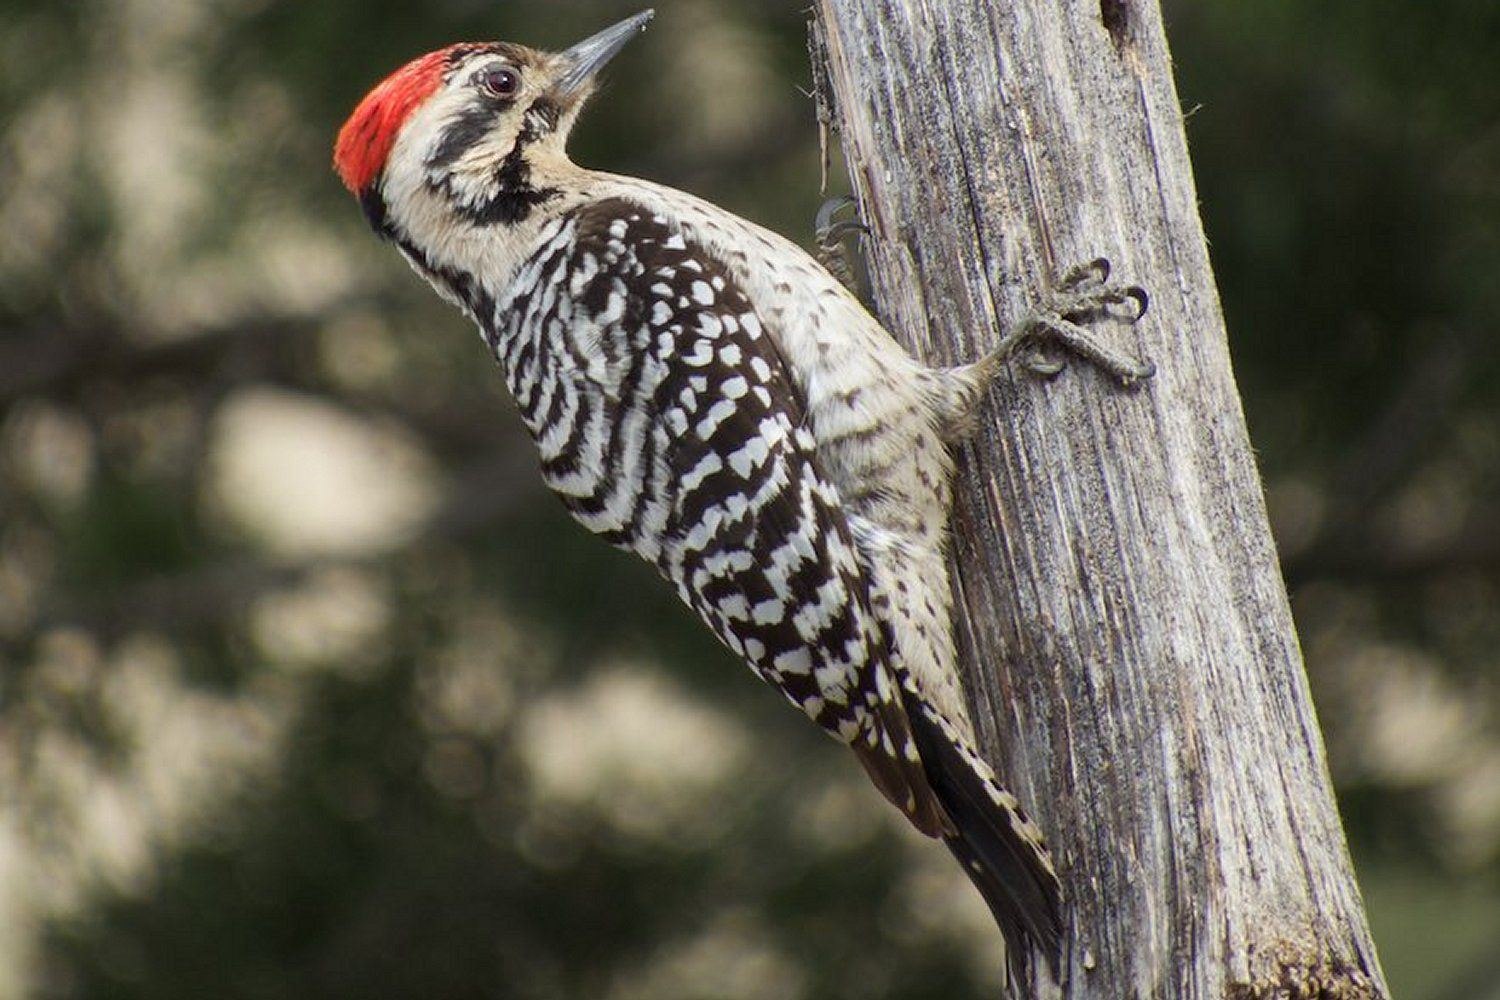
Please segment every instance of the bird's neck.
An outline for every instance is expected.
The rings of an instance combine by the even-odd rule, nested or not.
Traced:
[[[456,181],[430,178],[414,184],[389,186],[383,230],[413,266],[438,292],[487,327],[493,320],[495,303],[503,296],[519,267],[530,256],[546,226],[590,199],[597,185],[597,176],[560,156],[551,161],[529,160],[520,165],[502,163],[495,169],[492,185],[470,197]]]

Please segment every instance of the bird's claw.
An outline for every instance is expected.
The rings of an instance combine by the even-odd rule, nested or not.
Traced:
[[[851,195],[846,194],[825,199],[815,216],[814,228],[820,243],[823,242],[822,235],[834,225],[834,217],[840,212],[849,207],[856,205],[856,199]]]
[[[852,219],[835,221],[835,215],[847,208],[858,205],[855,199],[851,194],[826,199],[815,216],[814,227],[815,239],[820,247],[831,250],[839,245],[845,236],[852,232],[869,233],[869,228],[856,217]]]
[[[856,278],[856,268],[844,240],[851,233],[868,234],[871,230],[857,218],[835,221],[836,214],[851,206],[858,206],[856,201],[850,194],[828,199],[824,202],[815,216],[814,231],[820,262],[848,289],[858,296],[860,292]]]
[[[1111,264],[1106,258],[1100,257],[1069,269],[1064,273],[1048,306],[1032,314],[1021,327],[1021,334],[1033,348],[1046,343],[1059,345],[1101,368],[1123,386],[1154,376],[1156,369],[1154,363],[1131,358],[1102,343],[1091,330],[1082,325],[1096,319],[1116,319],[1131,325],[1141,319],[1149,307],[1149,296],[1143,286],[1110,282]],[[1058,375],[1066,365],[1064,359],[1048,356],[1039,350],[1030,350],[1021,362],[1031,372],[1049,378]],[[1128,305],[1133,308],[1123,311],[1117,307]]]
[[[1076,289],[1088,286],[1103,285],[1108,279],[1111,272],[1111,263],[1107,258],[1099,257],[1092,260],[1074,265],[1065,272],[1058,283],[1060,287],[1066,289]]]
[[[1149,296],[1145,289],[1138,285],[1109,282],[1111,265],[1107,258],[1101,257],[1069,269],[1059,282],[1053,310],[1071,321],[1085,320],[1106,315],[1132,324],[1144,316],[1149,307]],[[1134,302],[1134,309],[1130,314],[1120,315],[1112,307]]]

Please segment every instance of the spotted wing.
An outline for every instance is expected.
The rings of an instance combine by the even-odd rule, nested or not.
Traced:
[[[522,412],[541,449],[543,476],[581,523],[654,563],[723,642],[825,730],[853,746],[875,783],[924,833],[939,834],[943,815],[927,784],[878,621],[869,608],[869,587],[834,488],[818,467],[800,396],[752,305],[722,265],[663,218],[618,198],[594,203],[573,213],[545,240],[516,284],[526,290],[510,303],[509,340],[497,346]]]

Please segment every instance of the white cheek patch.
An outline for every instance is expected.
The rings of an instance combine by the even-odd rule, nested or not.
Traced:
[[[435,171],[427,162],[454,124],[473,108],[476,95],[465,86],[441,90],[413,114],[402,129],[388,159],[385,172],[385,183],[389,196],[397,185],[410,190],[417,184],[430,186],[436,181],[442,182],[460,201],[478,196],[481,187],[491,182],[493,175],[516,144],[521,122],[520,116],[497,111],[492,126],[458,157]]]

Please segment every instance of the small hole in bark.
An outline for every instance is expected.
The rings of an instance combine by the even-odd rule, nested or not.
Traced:
[[[1122,48],[1129,42],[1130,22],[1129,0],[1100,0],[1100,10],[1102,23],[1111,36],[1117,48]]]

